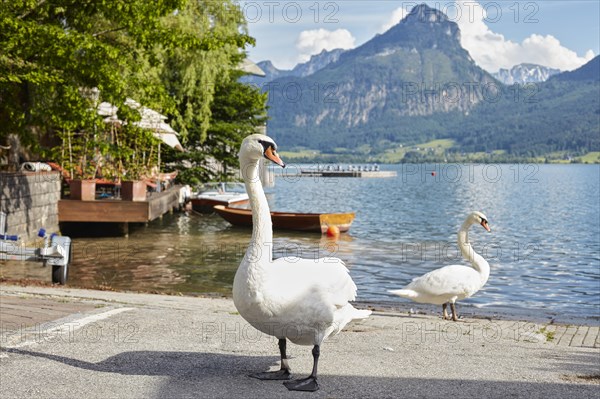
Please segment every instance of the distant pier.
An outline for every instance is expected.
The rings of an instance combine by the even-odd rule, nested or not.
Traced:
[[[344,177],[367,178],[381,178],[396,177],[398,172],[394,171],[330,171],[303,170],[295,176],[308,177]]]
[[[288,177],[312,177],[335,178],[339,177],[350,178],[382,178],[397,177],[397,171],[382,171],[377,164],[365,165],[348,165],[330,164],[328,165],[321,165],[305,168],[299,167],[295,171],[293,167],[281,172],[277,175]]]

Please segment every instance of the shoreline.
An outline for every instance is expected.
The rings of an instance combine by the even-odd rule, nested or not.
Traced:
[[[600,315],[583,316],[553,312],[545,309],[528,310],[524,309],[504,307],[481,307],[466,303],[457,302],[458,317],[478,320],[527,322],[554,325],[600,327]],[[155,290],[119,290],[108,287],[104,288],[92,288],[72,286],[62,286],[35,280],[23,279],[13,280],[4,278],[0,280],[0,293],[7,287],[21,288],[34,293],[36,288],[49,288],[66,292],[72,291],[107,292],[131,295],[153,295],[169,297],[178,297],[227,300],[232,302],[232,297],[219,293],[197,293],[163,292]],[[418,315],[441,318],[441,311],[439,306],[405,301],[373,301],[357,299],[353,304],[360,308],[386,313],[405,314],[409,316]]]
[[[467,164],[471,165],[488,164],[500,164],[504,165],[519,164],[556,165],[600,165],[600,161],[597,160],[592,162],[582,161],[563,160],[561,159],[543,160],[527,158],[503,159],[497,159],[492,157],[476,159],[470,158],[449,160],[445,157],[435,158],[430,158],[419,160],[399,161],[390,162],[376,157],[357,158],[349,157],[347,158],[339,157],[335,154],[322,154],[325,155],[330,155],[330,157],[291,157],[288,165],[313,164],[325,165],[330,164],[371,164],[375,163],[381,165],[425,164]]]

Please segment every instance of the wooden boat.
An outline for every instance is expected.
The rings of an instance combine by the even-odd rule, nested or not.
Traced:
[[[232,184],[218,183],[216,184],[204,185],[203,190],[193,196],[190,200],[194,211],[202,213],[210,213],[214,212],[213,206],[220,205],[227,207],[242,207],[249,204],[249,198],[243,186]],[[229,191],[233,188],[235,191]]]
[[[218,205],[230,207],[247,205],[249,201],[247,194],[221,194],[216,193],[212,194],[203,194],[194,198],[191,198],[192,209],[197,212],[204,213],[211,213],[215,210],[213,208]]]
[[[355,217],[355,213],[299,213],[271,212],[272,221],[274,230],[286,230],[307,231],[325,233],[329,226],[337,226],[342,233],[348,231]],[[214,207],[214,211],[234,226],[252,226],[252,213],[251,209],[232,208],[218,205]]]

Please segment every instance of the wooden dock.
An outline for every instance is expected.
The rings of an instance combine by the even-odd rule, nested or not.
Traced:
[[[117,199],[108,199],[89,201],[83,201],[67,199],[61,199],[58,203],[58,216],[62,231],[64,224],[97,223],[115,223],[121,225],[120,231],[125,234],[128,234],[128,223],[145,223],[156,219],[180,206],[180,192],[181,186],[174,186],[160,193],[154,193],[145,201],[125,201]]]

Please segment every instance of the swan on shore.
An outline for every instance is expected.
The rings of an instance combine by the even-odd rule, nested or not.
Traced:
[[[264,333],[278,338],[282,366],[279,371],[255,373],[250,376],[263,380],[291,380],[291,374],[286,351],[287,340],[300,345],[312,345],[313,368],[309,378],[287,381],[283,383],[289,390],[306,391],[315,391],[319,389],[317,378],[317,368],[321,345],[328,336],[339,333],[350,320],[369,317],[371,310],[356,310],[349,302],[355,300],[357,288],[343,262],[336,258],[306,259],[291,257],[274,260],[272,254],[273,233],[269,206],[259,178],[259,164],[265,158],[283,167],[284,163],[276,153],[277,146],[271,138],[258,133],[244,138],[239,154],[241,171],[251,203],[253,227],[251,241],[234,278],[233,299],[239,314],[254,327]]]
[[[471,263],[472,267],[460,265],[451,265],[434,270],[416,278],[403,289],[388,291],[392,294],[407,298],[419,303],[424,303],[442,305],[444,319],[449,319],[447,311],[447,304],[450,303],[453,321],[457,321],[458,317],[456,310],[455,302],[472,296],[484,286],[489,278],[490,270],[488,262],[473,250],[468,238],[468,230],[474,224],[479,224],[489,232],[491,231],[486,216],[480,212],[472,212],[463,223],[458,233],[458,246],[464,258]]]

